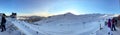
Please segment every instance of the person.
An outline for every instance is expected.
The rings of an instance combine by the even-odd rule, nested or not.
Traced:
[[[115,21],[115,26],[119,25],[118,24],[118,18],[116,18]]]
[[[107,24],[110,29],[111,29],[111,19],[108,19],[108,20]]]
[[[111,29],[111,19],[108,19],[107,25],[108,27],[109,32],[108,33],[109,35],[112,34]]]
[[[13,14],[9,16],[11,16],[11,18],[16,18],[17,13],[11,13]]]
[[[107,21],[105,21],[105,27],[107,25]]]
[[[3,14],[2,16],[1,25],[1,30],[2,28],[1,32],[6,31],[5,25],[6,21],[5,16],[7,15]]]
[[[115,25],[117,22],[114,17],[112,20],[112,26],[111,30],[114,31],[116,31]]]

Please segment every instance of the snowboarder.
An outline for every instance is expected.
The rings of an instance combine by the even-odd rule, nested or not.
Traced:
[[[115,24],[117,23],[117,19],[116,21],[114,17],[112,20],[112,26],[111,30],[114,31],[116,31]]]
[[[2,28],[1,32],[6,31],[5,25],[6,21],[5,16],[7,15],[3,14],[2,16],[1,25],[1,30]]]

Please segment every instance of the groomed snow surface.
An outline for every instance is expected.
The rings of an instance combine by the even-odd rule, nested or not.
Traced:
[[[110,33],[114,35],[120,35],[119,33],[120,33],[119,27],[118,29],[117,27],[117,31],[110,31],[110,30],[106,25],[105,27],[104,23],[106,20],[107,19],[112,17],[110,17],[111,15],[98,14],[94,14],[80,15],[74,15],[70,13],[67,14],[61,15],[59,15],[53,16],[47,19],[40,21],[36,22],[32,24],[22,21],[16,19],[8,18],[7,19],[7,23],[8,27],[7,25],[7,30],[8,31],[0,32],[0,35],[108,35],[108,32],[112,32]],[[8,25],[12,24],[15,28],[16,29],[12,29],[14,31],[10,31],[8,28],[10,28],[11,29],[10,27],[12,27]],[[100,24],[103,29],[100,30]],[[38,25],[35,25],[36,24]]]

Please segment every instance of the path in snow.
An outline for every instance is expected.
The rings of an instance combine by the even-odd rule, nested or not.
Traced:
[[[11,34],[5,31],[4,32],[0,32],[0,35],[9,35]],[[0,29],[0,31],[1,31],[1,30]]]
[[[110,32],[114,35],[120,35],[120,29],[119,28],[115,28],[118,30],[116,31],[112,31],[106,26],[104,26],[102,30],[98,30],[96,33],[96,35],[108,35],[108,32]]]
[[[113,31],[113,34],[116,35],[120,35],[120,28],[116,28],[117,30],[118,31]]]

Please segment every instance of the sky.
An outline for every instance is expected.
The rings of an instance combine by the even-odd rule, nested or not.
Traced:
[[[97,13],[108,14],[120,14],[120,6],[119,8],[120,4],[120,0],[0,0],[0,13],[4,13],[9,15],[13,12],[14,12],[21,16],[25,16],[26,15],[27,16],[32,15],[43,16],[47,16],[56,15],[63,14],[69,12],[70,12],[76,15],[85,14]]]

